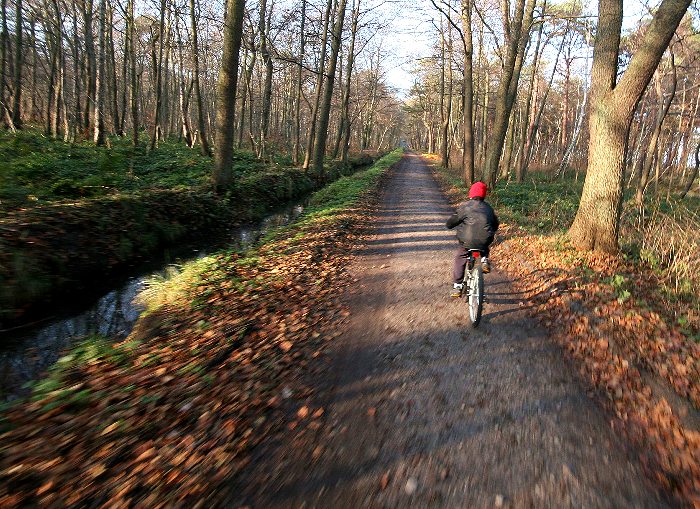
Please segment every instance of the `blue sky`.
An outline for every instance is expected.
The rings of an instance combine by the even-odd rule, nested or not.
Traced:
[[[396,88],[400,95],[406,96],[413,83],[411,69],[419,59],[429,55],[431,42],[434,38],[435,30],[431,22],[438,22],[438,13],[429,0],[403,0],[399,3],[391,3],[392,9],[400,9],[401,14],[397,18],[394,24],[395,29],[385,38],[385,46],[391,57],[386,60],[386,71],[389,84]],[[648,11],[639,0],[625,0],[623,10],[624,14],[623,25],[623,30],[630,30]],[[590,3],[591,14],[597,13],[597,4]],[[657,0],[654,5],[661,2]]]

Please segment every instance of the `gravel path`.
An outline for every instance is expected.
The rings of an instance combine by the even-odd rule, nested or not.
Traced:
[[[471,330],[463,301],[449,299],[451,257],[457,240],[443,225],[451,209],[420,158],[409,153],[389,178],[376,218],[376,230],[359,252],[350,272],[357,280],[348,296],[351,314],[340,339],[333,342],[327,379],[317,388],[325,399],[325,421],[321,428],[263,452],[252,469],[254,477],[243,496],[250,507],[615,507],[666,507],[664,502],[646,478],[634,456],[614,434],[603,411],[587,397],[558,348],[524,311],[526,305],[513,290],[506,275],[496,270],[486,277],[487,300],[480,328]],[[492,255],[497,270],[499,251],[497,247]]]

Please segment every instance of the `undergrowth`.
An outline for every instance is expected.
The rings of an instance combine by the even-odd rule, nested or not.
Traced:
[[[15,133],[0,131],[0,209],[9,210],[61,201],[100,197],[117,194],[137,194],[157,189],[188,190],[201,188],[208,190],[213,167],[213,159],[201,155],[197,147],[190,149],[180,140],[164,140],[155,151],[149,151],[145,144],[134,148],[128,138],[109,137],[109,146],[97,147],[90,141],[68,143],[50,138],[37,130],[28,129]],[[287,157],[275,155],[266,160],[260,160],[252,151],[239,150],[234,153],[233,166],[234,184],[228,194],[234,198],[249,198],[246,203],[256,205],[258,201],[278,203],[309,191],[315,186],[312,178],[300,169],[293,167]],[[348,167],[329,162],[327,172],[332,179],[372,160],[366,156],[351,158]]]
[[[621,256],[628,262],[634,264],[636,272],[653,274],[657,281],[659,297],[670,311],[671,319],[681,326],[688,337],[700,341],[700,233],[700,198],[691,196],[685,198],[657,199],[647,196],[642,210],[635,204],[629,189],[625,195],[620,227]],[[566,232],[575,218],[583,185],[572,173],[554,181],[550,174],[542,172],[530,172],[523,183],[513,181],[499,182],[486,199],[492,203],[501,222],[512,224],[531,234],[551,236],[553,249],[560,250],[567,245]],[[467,194],[467,188],[458,170],[438,168],[449,183]],[[618,292],[618,298],[625,300],[641,291],[623,282],[624,276],[620,280],[608,281]],[[579,267],[581,277],[587,280],[596,276],[584,267]]]
[[[242,252],[227,249],[198,260],[178,266],[172,266],[164,276],[158,276],[147,281],[146,288],[139,297],[150,314],[165,305],[171,304],[184,299],[196,307],[216,285],[225,281],[227,285],[240,288],[246,287],[251,288],[264,284],[263,280],[241,281],[238,277],[236,267],[248,267],[256,265],[259,260],[261,246],[273,247],[266,252],[268,256],[284,256],[284,252],[291,244],[304,243],[304,231],[326,221],[333,221],[336,216],[349,208],[366,192],[375,186],[383,173],[401,158],[403,151],[399,149],[387,154],[368,169],[343,177],[328,185],[313,194],[305,211],[295,222],[272,230],[262,237],[257,245]]]
[[[151,256],[162,247],[185,241],[214,238],[232,224],[257,220],[276,207],[307,194],[323,184],[303,169],[279,165],[288,161],[276,156],[261,161],[252,152],[235,151],[233,165],[233,183],[223,198],[215,195],[211,188],[212,160],[174,140],[162,142],[157,150],[148,152],[144,146],[133,148],[128,139],[111,138],[109,147],[95,147],[90,141],[71,144],[45,137],[39,131],[25,130],[16,134],[0,131],[0,204],[0,255],[0,322],[20,320],[35,307],[70,289],[78,291],[90,284],[93,277],[101,277]],[[329,161],[326,170],[327,180],[350,174],[373,160],[367,155],[360,155],[345,164]]]

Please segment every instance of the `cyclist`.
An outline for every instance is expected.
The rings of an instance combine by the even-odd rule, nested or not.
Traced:
[[[489,246],[493,242],[495,234],[499,226],[499,221],[493,209],[484,199],[487,192],[487,187],[485,183],[478,181],[473,184],[469,191],[469,199],[458,206],[457,211],[447,221],[446,225],[448,229],[456,228],[456,234],[461,246],[455,252],[453,267],[453,287],[451,297],[459,297],[465,272],[469,249],[478,249],[482,251],[481,263],[484,274],[490,272],[489,253]]]

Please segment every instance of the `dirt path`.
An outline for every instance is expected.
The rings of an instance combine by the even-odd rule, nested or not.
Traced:
[[[451,209],[419,157],[408,154],[389,180],[376,219],[376,230],[359,253],[350,273],[357,279],[348,298],[352,318],[331,351],[328,378],[318,389],[325,400],[325,422],[317,432],[308,432],[288,445],[263,450],[252,469],[253,477],[243,494],[247,505],[261,507],[664,507],[664,503],[644,476],[637,462],[611,430],[606,416],[586,395],[557,348],[526,314],[518,294],[513,291],[505,274],[495,271],[486,277],[487,302],[481,328],[471,330],[463,303],[449,299],[449,274],[455,238],[443,225]],[[492,255],[497,269],[499,252],[497,247]]]

